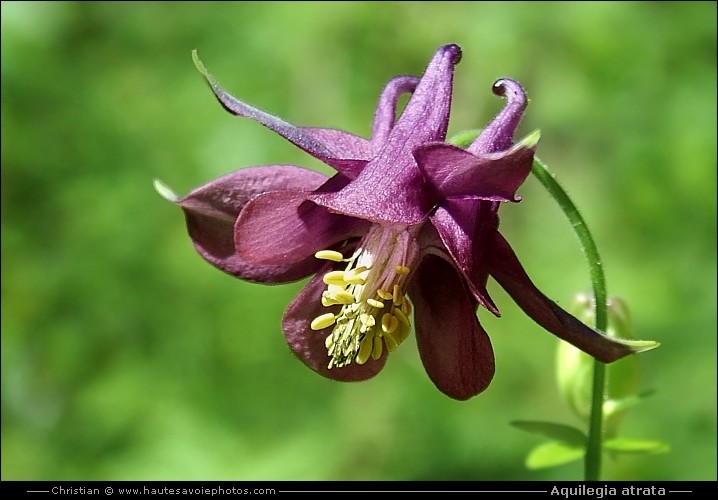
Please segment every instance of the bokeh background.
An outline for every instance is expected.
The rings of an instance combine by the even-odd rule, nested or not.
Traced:
[[[256,480],[579,479],[581,463],[533,472],[522,466],[525,454],[542,440],[509,426],[511,420],[538,419],[581,425],[558,395],[554,379],[556,339],[526,318],[493,281],[489,288],[504,317],[479,312],[496,350],[497,374],[488,391],[467,402],[452,401],[436,390],[422,369],[414,341],[407,341],[373,381],[345,385],[318,377],[290,354],[279,327],[282,311],[303,283],[271,287],[243,283],[212,268],[193,251],[180,211],[153,192],[152,178],[162,179],[181,194],[232,169],[261,164],[290,163],[331,171],[263,127],[224,113],[191,63],[190,50],[197,48],[209,70],[233,94],[297,124],[341,128],[368,137],[375,102],[385,82],[396,74],[421,74],[437,46],[457,42],[465,53],[456,73],[451,133],[485,125],[503,104],[490,93],[495,78],[508,75],[522,82],[533,99],[519,133],[542,129],[539,156],[548,163],[584,213],[598,241],[607,272],[609,292],[630,304],[636,336],[662,341],[662,348],[641,356],[645,387],[658,391],[624,420],[621,435],[669,442],[671,453],[606,461],[605,479],[716,480],[716,4],[712,2],[235,2],[2,2],[2,479],[225,479]],[[502,227],[533,279],[546,294],[566,306],[575,293],[589,291],[587,268],[567,221],[532,177],[519,189],[525,200],[502,208]]]

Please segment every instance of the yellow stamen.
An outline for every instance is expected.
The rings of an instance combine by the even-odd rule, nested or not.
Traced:
[[[344,286],[347,284],[344,279],[344,271],[331,271],[324,275],[323,280],[324,284],[331,285]]]
[[[405,341],[409,334],[409,327],[403,324],[404,323],[399,323],[396,331],[392,333],[396,340],[399,345]]]
[[[403,297],[402,306],[401,304],[401,309],[407,317],[411,314],[412,310],[412,306],[410,302],[405,298],[407,297]]]
[[[313,330],[320,330],[328,327],[334,324],[336,318],[333,313],[327,313],[322,315],[321,315],[316,318],[311,322],[310,327]]]
[[[382,317],[381,324],[383,333],[391,333],[395,331],[399,324],[399,322],[396,317],[389,313],[385,313]]]
[[[395,267],[395,271],[399,274],[404,275],[408,275],[410,272],[410,268],[402,265],[396,265]]]
[[[373,346],[371,354],[372,359],[377,360],[381,357],[383,349],[383,343],[381,337],[375,336],[373,339]]]
[[[366,300],[367,304],[373,307],[379,308],[383,308],[384,307],[384,303],[380,301],[370,298]]]
[[[326,306],[339,304],[346,305],[352,304],[355,300],[353,295],[347,291],[341,290],[334,292],[328,290],[322,293],[322,304]],[[325,300],[330,304],[325,304]]]
[[[397,342],[392,335],[392,334],[384,332],[383,336],[388,352],[392,352],[398,347],[398,343]]]
[[[376,293],[383,300],[392,300],[394,295],[390,292],[380,289],[378,289]]]
[[[350,270],[343,273],[343,279],[346,283],[353,284],[365,284],[368,273],[368,267],[362,266],[355,269]]]
[[[374,336],[370,334],[367,334],[360,343],[359,351],[356,358],[356,362],[360,365],[365,364],[367,360],[368,360],[372,353],[374,342]]]
[[[393,312],[397,319],[402,323],[408,328],[409,328],[410,324],[408,317],[400,310],[402,309],[394,308]]]
[[[315,258],[319,259],[328,260],[336,262],[340,262],[344,260],[344,256],[340,252],[331,250],[322,250],[315,253]]]
[[[371,315],[366,313],[361,313],[359,319],[360,317],[360,321],[365,329],[370,329],[374,327],[375,325],[375,320],[374,316]]]
[[[401,289],[399,285],[394,285],[393,290],[393,303],[396,307],[400,305],[403,298],[403,294]]]

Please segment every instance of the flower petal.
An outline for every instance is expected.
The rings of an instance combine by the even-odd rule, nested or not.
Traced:
[[[509,294],[524,312],[545,329],[606,364],[638,351],[633,347],[590,328],[561,308],[537,289],[528,276],[508,243],[499,233],[495,231],[495,235],[487,256],[490,273]]]
[[[476,200],[445,200],[430,217],[432,223],[453,260],[456,267],[464,276],[475,299],[482,305],[494,314],[500,316],[499,310],[491,299],[486,288],[488,273],[484,256],[486,252],[486,245],[490,241],[492,233],[498,225],[498,219],[496,215],[498,203]]]
[[[332,326],[317,331],[310,329],[310,324],[314,318],[329,312],[337,313],[341,306],[324,307],[321,303],[321,294],[326,288],[326,284],[322,281],[323,275],[335,268],[331,263],[327,263],[290,304],[284,314],[282,326],[287,342],[294,353],[311,369],[328,378],[340,381],[359,381],[368,379],[376,375],[383,367],[386,361],[387,353],[386,348],[379,359],[375,360],[371,358],[363,365],[352,363],[345,367],[328,369],[330,358],[325,343],[326,338],[332,331]]]
[[[176,202],[185,209],[202,212],[216,217],[229,219],[233,222],[247,202],[256,196],[266,192],[287,190],[310,191],[318,188],[328,181],[327,176],[315,171],[291,165],[275,165],[244,168],[222,176],[193,190],[187,195]]]
[[[477,154],[482,153],[491,153],[508,150],[511,146],[513,135],[521,120],[528,103],[526,93],[519,83],[510,79],[500,79],[495,82],[492,88],[495,95],[507,97],[507,104],[503,109],[481,133],[467,149],[471,153]]]
[[[307,192],[299,191],[275,191],[257,196],[244,206],[234,226],[235,246],[240,257],[253,264],[291,265],[300,263],[313,256],[316,251],[332,248],[349,239],[363,234],[368,229],[368,222],[328,212],[326,208],[318,206],[307,200]]]
[[[369,160],[374,156],[374,147],[371,142],[366,139],[344,131],[336,129],[313,128],[309,127],[301,127],[301,130],[309,134],[320,142],[331,146],[332,151],[340,157],[332,159],[330,165],[350,179],[356,178]]]
[[[293,265],[259,265],[247,262],[236,253],[234,242],[234,225],[240,211],[252,197],[267,191],[282,189],[312,190],[326,182],[326,177],[320,173],[289,165],[276,165],[242,169],[223,176],[195,189],[183,198],[173,197],[169,188],[156,181],[155,186],[165,198],[179,205],[184,211],[189,234],[198,253],[211,264],[227,273],[249,281],[265,283],[279,283],[295,281],[315,272],[318,264],[313,260]]]
[[[517,201],[521,199],[514,194],[530,173],[535,149],[535,142],[532,148],[520,143],[507,152],[488,154],[474,155],[458,147],[443,143],[430,143],[418,147],[414,153],[417,164],[426,177],[443,198],[452,197],[473,197],[485,200],[500,201]]]
[[[322,143],[331,145],[331,149],[342,158],[359,159],[368,161],[373,158],[387,139],[391,130],[394,126],[398,101],[400,96],[405,93],[410,93],[414,91],[420,79],[415,77],[407,76],[397,76],[388,82],[381,94],[375,113],[372,129],[372,137],[370,141],[341,130],[302,127],[302,130],[309,133]],[[338,170],[351,179],[355,178],[367,162],[352,161]]]
[[[424,219],[435,202],[425,185],[422,174],[418,169],[412,154],[416,146],[425,142],[444,141],[448,123],[451,100],[454,67],[462,55],[457,45],[447,45],[438,49],[401,116],[394,126],[376,157],[369,162],[358,177],[337,193],[312,195],[309,199],[335,212],[369,220],[375,222],[386,222],[404,224],[416,224]]]
[[[409,76],[397,76],[388,82],[383,91],[376,109],[372,129],[372,143],[376,153],[388,138],[395,123],[398,99],[403,93],[413,93],[421,79]]]
[[[334,149],[335,145],[322,142],[318,129],[303,129],[241,101],[224,90],[206,69],[198,57],[196,51],[192,51],[193,59],[197,68],[204,77],[220,103],[227,111],[236,116],[246,117],[254,120],[280,135],[311,155],[339,171],[347,170],[349,173],[361,170],[364,163],[368,158],[348,158],[339,151]],[[336,144],[337,149],[350,144],[353,149],[360,149],[358,137],[343,133],[341,142]],[[333,133],[328,132],[326,138]],[[356,162],[350,160],[365,160]]]
[[[409,293],[414,304],[417,342],[421,358],[428,375],[440,391],[457,400],[466,400],[480,393],[488,387],[495,370],[493,350],[489,338],[476,318],[476,303],[466,289],[460,275],[449,262],[435,255],[426,255],[422,261],[410,286]]]

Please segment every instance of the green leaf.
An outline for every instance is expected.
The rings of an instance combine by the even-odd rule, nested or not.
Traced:
[[[627,438],[614,438],[604,442],[604,449],[609,452],[624,454],[643,454],[664,453],[670,451],[670,446],[666,443],[654,440],[646,440]]]
[[[533,449],[526,458],[525,464],[530,469],[538,469],[559,466],[579,459],[584,456],[585,450],[583,446],[573,446],[559,442],[553,441],[541,445]]]
[[[586,442],[586,435],[581,431],[571,426],[563,424],[549,422],[531,421],[512,421],[511,425],[528,432],[544,436],[561,442],[571,446],[583,448]]]
[[[604,402],[604,413],[606,417],[618,412],[623,411],[641,402],[653,394],[655,390],[652,389],[646,390],[638,394],[615,400],[614,399],[610,399]]]

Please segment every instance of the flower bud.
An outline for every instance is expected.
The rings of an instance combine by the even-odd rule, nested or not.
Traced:
[[[590,415],[594,358],[565,342],[561,342],[558,348],[557,361],[557,382],[561,393],[571,408],[579,417],[587,419]],[[618,415],[623,411],[614,403],[636,394],[640,387],[640,366],[637,356],[629,356],[606,366],[606,387],[604,409],[607,435],[612,435],[618,420]],[[612,297],[607,300],[608,314],[608,324],[607,335],[616,338],[633,339],[629,312],[625,302],[618,298]],[[595,326],[595,316],[592,298],[585,294],[578,294],[570,307],[570,312],[587,325]]]

